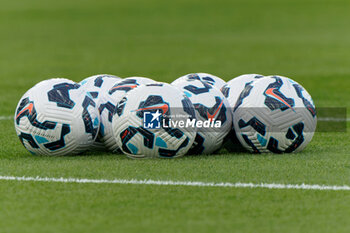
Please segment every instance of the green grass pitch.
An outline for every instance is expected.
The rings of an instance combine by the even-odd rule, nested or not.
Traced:
[[[41,80],[56,77],[63,77],[78,81],[93,74],[108,73],[120,76],[146,76],[156,80],[169,82],[184,74],[194,72],[208,72],[228,80],[243,73],[281,74],[292,78],[301,83],[311,94],[317,107],[350,107],[350,3],[346,0],[236,0],[232,1],[186,0],[165,1],[157,0],[140,1],[132,0],[69,1],[19,0],[1,2],[0,17],[0,176],[66,177],[97,179],[144,179],[180,181],[273,183],[290,184],[350,185],[350,132],[336,133],[316,133],[312,142],[302,153],[279,155],[226,154],[225,152],[212,156],[185,157],[171,160],[132,160],[120,155],[105,153],[89,153],[81,156],[57,157],[33,156],[26,151],[17,138],[12,121],[5,117],[13,115],[18,101],[25,91]],[[0,180],[0,232],[12,233],[17,232],[168,232],[350,232],[350,191],[282,190],[214,187],[196,187],[114,184],[88,184],[24,182]]]

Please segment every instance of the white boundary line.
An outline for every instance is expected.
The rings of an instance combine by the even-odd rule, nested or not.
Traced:
[[[349,122],[350,120],[350,118],[341,118],[327,117],[323,117],[325,118],[320,118],[316,119],[319,121],[328,122],[342,122],[346,121]]]
[[[73,183],[96,184],[127,184],[148,185],[171,186],[181,186],[204,187],[218,187],[241,188],[255,188],[278,189],[284,189],[307,190],[317,190],[346,191],[350,191],[350,186],[346,185],[341,186],[321,185],[313,184],[315,185],[305,184],[288,184],[262,183],[258,184],[250,183],[216,183],[204,182],[182,181],[175,181],[167,180],[169,181],[155,180],[137,180],[133,179],[129,180],[125,179],[115,179],[111,180],[105,179],[63,178],[39,177],[30,177],[0,176],[0,180],[9,181],[36,182],[44,182],[67,183]]]
[[[11,120],[12,118],[12,116],[0,116],[0,120]]]

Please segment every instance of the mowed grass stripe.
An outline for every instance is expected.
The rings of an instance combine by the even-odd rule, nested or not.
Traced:
[[[277,189],[289,189],[302,190],[339,191],[350,191],[350,186],[346,185],[340,186],[325,185],[313,184],[287,184],[265,183],[256,184],[252,183],[222,183],[207,182],[193,181],[174,181],[168,180],[164,181],[160,180],[137,180],[133,179],[129,180],[125,179],[116,179],[112,180],[104,179],[96,179],[74,178],[68,178],[38,177],[30,177],[0,176],[0,180],[7,181],[34,182],[43,182],[66,183],[72,183],[95,184],[124,184],[147,185],[172,186],[184,186],[207,187],[216,187],[239,188],[254,188]]]

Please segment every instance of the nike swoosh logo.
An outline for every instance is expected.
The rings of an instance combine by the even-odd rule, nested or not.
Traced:
[[[29,114],[32,114],[33,108],[34,107],[33,103],[31,103],[25,108],[21,110],[23,111],[21,111],[17,114],[16,119],[24,112],[27,110],[29,111]]]
[[[112,90],[114,90],[122,88],[132,88],[132,89],[138,86],[139,85],[124,85],[120,86],[117,86],[112,88]]]
[[[293,109],[291,105],[289,104],[279,96],[277,95],[273,92],[276,88],[270,88],[266,90],[265,93],[266,95],[270,96],[270,97],[275,99],[283,103],[290,108]]]
[[[143,108],[141,108],[133,111],[139,111],[150,110],[154,110],[161,109],[164,115],[167,111],[168,113],[169,106],[166,104],[158,104],[160,105],[155,105]]]
[[[211,114],[208,112],[207,111],[207,116],[210,121],[213,121],[217,114],[220,110],[222,107],[223,103],[223,99],[222,99],[220,104],[216,110],[213,114]]]

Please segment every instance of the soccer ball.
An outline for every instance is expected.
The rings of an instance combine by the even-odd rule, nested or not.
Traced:
[[[14,118],[16,132],[20,140],[26,149],[33,154],[50,155],[60,155],[77,154],[83,152],[91,146],[96,138],[99,127],[99,115],[96,106],[96,104],[91,96],[86,94],[79,84],[67,79],[50,79],[37,84],[26,92],[20,100],[17,106]]]
[[[195,122],[195,113],[193,105],[187,96],[177,88],[165,83],[153,83],[144,85],[129,91],[117,105],[112,121],[112,127],[114,136],[120,149],[130,157],[135,158],[155,157],[166,158],[172,158],[184,155],[191,147],[196,135],[196,127],[186,127],[187,122]]]
[[[99,104],[101,97],[102,96],[109,91],[109,89],[115,85],[118,82],[122,81],[122,79],[116,76],[112,75],[104,74],[99,74],[101,75],[96,75],[86,78],[79,83],[85,91],[89,93],[94,99],[97,104]]]
[[[99,75],[95,75],[87,78],[83,80],[79,83],[88,95],[94,99],[94,100],[98,107],[100,104],[101,99],[103,99],[103,96],[108,94],[109,89],[122,80],[122,79],[116,76],[112,75],[105,74],[101,74]],[[93,149],[98,149],[102,150],[106,147],[102,141],[102,136],[100,132],[100,130],[93,145],[92,146]]]
[[[245,74],[237,77],[227,82],[221,89],[221,91],[227,99],[231,108],[230,109],[231,112],[233,108],[234,107],[239,96],[243,89],[248,85],[253,86],[253,82],[257,80],[259,80],[264,77],[263,75],[255,74]],[[242,146],[237,137],[236,138],[236,133],[233,127],[229,133],[224,141],[224,146],[228,151],[233,152],[241,152],[245,150]]]
[[[181,82],[177,82],[173,85],[179,88],[189,97],[195,108],[197,116],[197,121],[210,122],[210,124],[205,125],[205,124],[197,129],[197,133],[194,144],[189,152],[191,154],[210,154],[220,149],[225,137],[231,129],[232,123],[232,113],[229,104],[227,100],[220,91],[220,90],[211,85],[196,79],[187,78],[189,79]]]
[[[222,92],[227,99],[231,107],[234,107],[239,96],[242,91],[245,87],[246,85],[250,85],[255,81],[260,79],[264,77],[263,75],[255,74],[245,74],[237,77],[227,82],[221,89]]]
[[[175,85],[179,82],[180,82],[192,79],[199,80],[203,82],[207,83],[214,86],[218,89],[220,90],[226,83],[224,80],[216,76],[206,73],[193,73],[182,76],[171,83]]]
[[[305,89],[298,83],[288,78],[280,76],[269,76],[254,82],[253,86],[247,84],[241,93],[233,109],[234,129],[239,140],[245,148],[255,153],[273,152],[274,153],[284,153],[297,152],[303,150],[311,140],[315,131],[317,122],[316,111],[311,97]]]
[[[112,130],[112,119],[113,115],[116,105],[123,97],[127,92],[141,85],[150,83],[154,83],[155,81],[151,79],[143,77],[129,77],[131,78],[126,78],[121,81],[116,83],[107,91],[101,96],[101,100],[98,105],[98,109],[101,117],[100,131],[99,135],[101,140],[106,148],[111,151],[116,152],[118,149]]]

